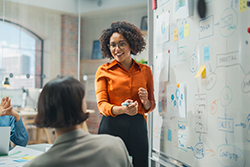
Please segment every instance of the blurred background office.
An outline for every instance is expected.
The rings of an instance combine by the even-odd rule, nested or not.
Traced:
[[[52,143],[55,138],[53,129],[42,129],[38,132],[32,124],[33,119],[36,114],[36,107],[38,98],[43,86],[50,80],[59,76],[71,75],[80,80],[86,87],[86,92],[88,109],[92,111],[87,122],[88,131],[93,134],[97,133],[98,128],[101,117],[97,108],[94,89],[94,75],[99,65],[104,64],[110,60],[103,58],[99,50],[99,38],[102,30],[110,26],[113,21],[118,21],[125,20],[138,26],[143,32],[147,39],[147,0],[44,0],[0,0],[0,83],[0,97],[9,96],[12,100],[12,105],[21,113],[30,136],[30,140],[29,144],[45,142]],[[147,50],[135,57],[138,62],[147,63],[148,59]]]

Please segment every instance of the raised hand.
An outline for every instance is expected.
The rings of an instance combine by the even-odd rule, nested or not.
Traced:
[[[0,116],[7,115],[11,114],[9,113],[12,109],[13,107],[11,105],[11,99],[10,101],[9,97],[4,98],[6,97],[2,98],[2,100],[0,106]]]
[[[138,91],[139,97],[143,105],[144,104],[148,102],[148,93],[146,89],[141,87],[138,89]]]

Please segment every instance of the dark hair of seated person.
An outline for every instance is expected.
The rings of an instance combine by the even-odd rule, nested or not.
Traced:
[[[53,80],[47,83],[44,87],[40,95],[37,108],[38,112],[35,121],[36,127],[65,128],[73,126],[80,124],[84,121],[89,117],[89,113],[83,112],[82,106],[83,104],[83,99],[85,95],[85,89],[83,85],[77,80],[72,77],[61,77]]]

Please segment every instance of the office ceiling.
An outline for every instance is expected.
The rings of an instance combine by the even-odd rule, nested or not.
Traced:
[[[131,8],[139,6],[143,6],[147,5],[147,0],[8,0],[8,2],[12,2],[24,4],[39,7],[58,11],[67,13],[76,14],[77,14],[80,9],[81,13],[81,14],[90,13],[97,11],[112,10],[118,8],[116,9],[125,8]]]

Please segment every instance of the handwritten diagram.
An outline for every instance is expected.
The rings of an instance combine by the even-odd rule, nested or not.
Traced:
[[[186,110],[185,93],[185,84],[180,84],[179,88],[175,85],[167,85],[167,99],[171,99],[167,101],[167,108],[168,114],[166,114],[170,117],[186,117]]]

